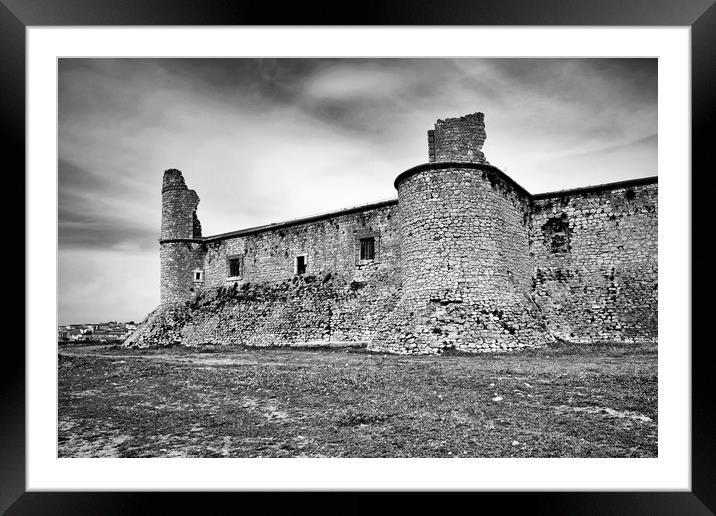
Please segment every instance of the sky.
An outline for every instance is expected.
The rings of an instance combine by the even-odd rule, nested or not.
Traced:
[[[438,119],[484,112],[487,137],[483,149],[488,160],[533,193],[657,175],[657,59],[407,59],[377,58],[369,59],[59,59],[58,232],[59,324],[141,320],[159,304],[159,239],[162,173],[169,168],[181,169],[188,185],[201,199],[197,212],[205,236],[395,198],[394,179],[402,171],[427,161],[427,132]]]

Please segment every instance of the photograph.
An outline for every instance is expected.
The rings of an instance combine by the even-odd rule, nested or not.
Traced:
[[[291,511],[362,513],[381,509],[373,494],[405,493],[403,510],[426,510],[425,497],[444,494],[522,514],[714,515],[716,491],[709,347],[700,334],[706,276],[696,274],[709,201],[701,184],[712,166],[716,71],[716,0],[527,1],[367,2],[347,10],[337,5],[208,1],[0,0],[1,113],[7,199],[24,198],[24,210],[8,209],[8,222],[24,216],[23,245],[24,307],[24,346],[6,345],[1,431],[0,514],[145,514],[160,498],[163,510],[211,512],[229,500],[278,508],[283,498]]]
[[[58,57],[57,73],[57,458],[659,458],[659,259],[658,188],[660,64],[657,57],[276,57]]]

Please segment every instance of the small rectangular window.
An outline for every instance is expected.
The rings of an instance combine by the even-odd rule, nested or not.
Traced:
[[[360,239],[360,260],[373,260],[375,257],[375,242],[373,237]]]
[[[244,273],[244,261],[243,257],[233,257],[229,259],[229,277],[242,277]]]
[[[296,274],[301,275],[305,273],[306,271],[306,263],[305,256],[297,256],[296,259]]]

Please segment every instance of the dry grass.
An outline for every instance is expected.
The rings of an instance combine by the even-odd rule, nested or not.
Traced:
[[[109,346],[61,348],[59,359],[59,456],[172,457],[612,457],[655,457],[657,453],[657,355],[655,346],[562,346],[510,354],[456,355],[435,357],[382,355],[353,350],[239,349],[173,349],[134,351]]]

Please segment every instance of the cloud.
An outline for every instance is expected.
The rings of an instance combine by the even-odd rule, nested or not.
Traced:
[[[58,164],[58,242],[60,247],[103,250],[114,248],[128,249],[126,248],[147,249],[156,247],[158,228],[148,225],[146,220],[140,216],[144,208],[129,201],[124,201],[123,196],[132,199],[131,188],[112,177],[90,172],[61,159]]]
[[[319,99],[329,99],[343,102],[359,98],[373,101],[387,95],[394,95],[403,90],[411,87],[410,77],[401,76],[398,69],[385,67],[375,63],[354,64],[347,62],[343,64],[338,64],[327,67],[308,77],[304,83],[304,91],[307,95]]]

